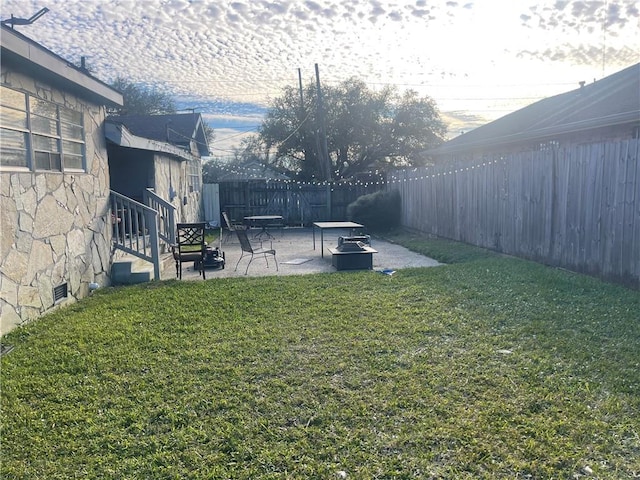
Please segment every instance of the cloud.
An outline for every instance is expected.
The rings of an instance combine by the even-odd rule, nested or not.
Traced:
[[[426,95],[443,91],[442,100],[474,90],[469,84],[479,77],[508,79],[515,83],[533,83],[530,72],[535,72],[544,83],[560,65],[575,65],[581,62],[601,63],[602,25],[606,17],[607,57],[613,62],[638,62],[630,47],[638,44],[637,24],[639,16],[637,4],[631,0],[606,0],[581,0],[515,0],[507,2],[483,2],[479,9],[469,0],[349,0],[232,0],[228,1],[197,0],[48,0],[49,12],[32,25],[17,30],[77,65],[83,55],[95,76],[108,83],[119,76],[173,94],[184,109],[202,105],[201,113],[213,116],[262,115],[266,106],[288,86],[297,88],[299,67],[305,84],[314,80],[314,64],[319,64],[322,81],[330,85],[354,76],[377,88],[387,83],[402,89],[413,88]],[[41,7],[36,0],[1,0],[3,19],[12,14],[27,19]],[[532,65],[527,72],[513,66]],[[499,72],[493,70],[497,64],[507,66]]]
[[[603,57],[610,67],[614,66],[620,68],[630,65],[638,62],[638,53],[636,49],[627,46],[622,48],[605,47],[604,52],[602,46],[586,45],[577,46],[565,44],[539,51],[520,51],[516,57],[524,59],[557,62],[569,62],[575,65],[599,65],[603,62]]]
[[[532,23],[545,29],[569,29],[577,31],[586,28],[592,30],[602,29],[603,23],[608,28],[623,29],[629,22],[638,19],[638,9],[634,0],[610,0],[606,2],[601,0],[557,0],[552,7],[535,5],[529,8],[529,12],[523,13],[520,17],[523,22],[528,25]]]
[[[264,1],[260,4],[266,9],[264,10],[273,11],[273,13],[278,15],[282,15],[286,14],[290,6],[285,2],[278,3],[269,1]]]
[[[601,1],[590,1],[577,1],[572,4],[572,10],[571,14],[577,19],[588,22],[596,22],[600,20],[597,15],[599,10],[605,6],[605,2]]]
[[[640,10],[638,9],[638,5],[634,2],[626,6],[626,13],[629,18],[633,18],[638,19],[640,16]]]
[[[604,57],[609,66],[624,67],[637,62],[638,56],[632,50],[632,46],[638,44],[638,35],[636,25],[638,21],[638,10],[632,0],[611,0],[607,2],[596,0],[556,0],[552,5],[544,4],[531,6],[528,11],[520,14],[519,21],[535,35],[529,45],[522,45],[514,50],[516,57],[530,61],[550,61],[555,64],[564,63],[572,65],[601,65]],[[540,32],[546,32],[546,38]]]
[[[232,9],[242,13],[246,13],[247,9],[247,5],[244,4],[239,2],[233,2],[229,4],[229,7],[232,8]]]
[[[421,8],[420,9],[416,8],[412,8],[411,11],[411,15],[412,15],[419,18],[425,18],[429,17],[430,10]]]
[[[242,141],[256,135],[255,131],[245,131],[234,128],[214,128],[214,133],[215,137],[213,142],[209,142],[209,148],[212,155],[211,156],[216,158],[225,157],[233,158],[235,151],[239,147]]]
[[[386,13],[386,11],[379,2],[373,1],[371,3],[372,8],[369,14],[369,20],[373,23],[377,23],[379,17],[383,17]]]
[[[447,127],[447,134],[448,140],[462,134],[487,123],[488,119],[483,116],[462,111],[447,111],[445,112],[441,112],[441,116]]]

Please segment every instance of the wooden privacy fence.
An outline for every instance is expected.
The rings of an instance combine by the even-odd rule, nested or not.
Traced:
[[[257,215],[283,215],[285,225],[293,226],[307,226],[316,221],[347,220],[347,206],[359,197],[385,188],[383,183],[361,183],[355,184],[327,183],[300,183],[288,181],[262,180],[219,182],[219,200],[221,210],[229,213],[230,218],[241,221],[244,216]]]
[[[640,289],[640,183],[639,140],[634,139],[615,142],[586,144],[487,157],[479,164],[440,168],[395,171],[390,179],[389,188],[399,188],[402,199],[402,224],[413,229],[557,266],[598,276]]]

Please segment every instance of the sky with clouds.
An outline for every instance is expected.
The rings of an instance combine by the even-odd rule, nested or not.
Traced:
[[[450,137],[541,99],[576,88],[579,81],[594,81],[640,61],[640,14],[637,0],[416,0],[278,0],[0,0],[0,17],[4,20],[11,16],[28,18],[45,6],[50,10],[30,26],[19,26],[15,29],[79,66],[82,55],[94,75],[107,83],[119,76],[172,93],[180,108],[196,108],[216,130],[216,141],[211,147],[215,156],[226,156],[244,135],[256,131],[270,102],[281,94],[284,86],[298,87],[298,68],[305,84],[314,81],[317,63],[322,84],[335,84],[351,77],[358,77],[374,89],[393,84],[400,90],[411,89],[434,98],[449,128]]]

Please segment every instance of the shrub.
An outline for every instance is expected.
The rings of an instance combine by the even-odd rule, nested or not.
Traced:
[[[400,225],[401,207],[401,197],[399,191],[394,190],[392,191],[381,191],[371,194],[361,196],[347,207],[347,214],[348,220],[360,223],[366,226],[368,230],[381,232],[388,231]]]

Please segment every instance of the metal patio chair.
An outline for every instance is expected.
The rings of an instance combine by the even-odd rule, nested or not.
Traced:
[[[205,280],[204,258],[206,253],[205,230],[206,223],[203,222],[199,223],[177,223],[177,244],[172,247],[173,255],[176,265],[176,277],[182,279],[182,264],[185,262],[194,262],[194,267],[198,263],[200,273]]]
[[[241,245],[242,253],[236,265],[235,269],[237,272],[237,267],[244,256],[251,255],[251,257],[248,263],[244,274],[247,275],[249,267],[255,255],[260,255],[264,256],[268,268],[268,255],[273,255],[276,266],[276,270],[278,271],[278,265],[276,256],[276,252],[273,248],[267,249],[261,248],[253,248],[247,235],[247,231],[243,229],[237,229],[235,232]]]
[[[223,237],[222,242],[225,243],[233,236],[233,232],[239,229],[243,230],[247,228],[241,223],[234,222],[230,219],[227,212],[223,210],[222,214],[227,228],[225,232]]]

